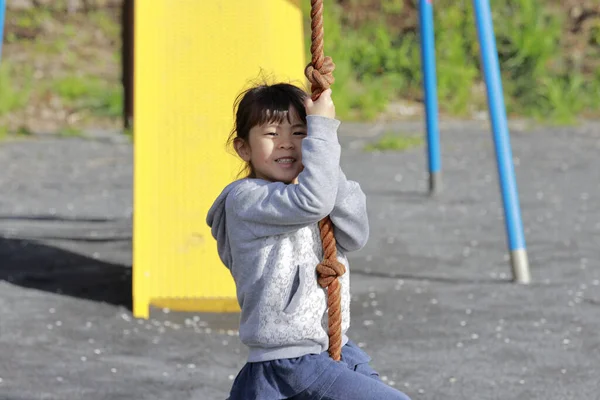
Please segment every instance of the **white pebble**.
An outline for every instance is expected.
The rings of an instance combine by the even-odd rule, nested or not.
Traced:
[[[83,362],[87,361],[87,357],[83,356],[81,358],[82,363]]]
[[[374,322],[371,320],[366,320],[363,322],[364,326],[369,326],[373,325]]]
[[[117,371],[117,369],[115,368],[111,368],[111,372],[114,373],[118,372]]]
[[[54,314],[56,312],[55,308],[50,308],[49,311],[49,313]]]
[[[59,382],[63,382],[64,379],[63,378],[59,376],[60,377],[56,377],[56,380]]]
[[[230,380],[234,380],[235,378],[235,376],[233,375],[229,375],[228,378]]]

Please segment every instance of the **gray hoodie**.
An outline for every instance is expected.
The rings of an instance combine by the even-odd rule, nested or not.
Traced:
[[[240,339],[249,349],[248,362],[265,361],[320,353],[328,349],[326,291],[317,284],[316,267],[324,256],[317,222],[329,214],[333,222],[338,251],[338,260],[346,266],[347,272],[340,279],[342,291],[342,315],[343,345],[347,342],[346,332],[350,321],[349,267],[345,253],[363,248],[369,235],[365,196],[358,183],[347,180],[339,165],[340,147],[337,137],[339,121],[323,117],[307,116],[308,135],[302,142],[302,155],[304,170],[298,175],[298,184],[288,184],[257,179],[242,179],[229,184],[217,198],[208,213],[207,221],[217,242],[218,252],[223,263],[230,270],[236,285],[237,297],[241,308]]]

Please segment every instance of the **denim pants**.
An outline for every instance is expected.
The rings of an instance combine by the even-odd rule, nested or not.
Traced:
[[[341,361],[334,366],[335,373],[321,375],[311,386],[301,393],[291,399],[296,400],[387,400],[410,400],[408,396],[401,392],[389,386],[380,379],[378,374],[367,364],[360,364],[354,367]],[[332,379],[336,375],[338,376]]]
[[[319,354],[310,354],[297,358],[248,363],[244,366],[236,378],[231,390],[229,400],[274,400],[287,399],[302,400],[306,399],[337,400],[410,400],[406,395],[381,381],[377,372],[370,367],[369,363],[371,358],[350,340],[342,349],[342,359],[338,362],[332,360],[326,352]]]

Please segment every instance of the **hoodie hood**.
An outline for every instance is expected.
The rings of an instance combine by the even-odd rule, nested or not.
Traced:
[[[216,199],[208,212],[206,221],[211,230],[212,235],[216,240],[218,253],[221,260],[227,268],[231,269],[231,264],[232,258],[230,245],[226,227],[226,201],[227,197],[242,181],[235,181],[224,188],[220,195]]]

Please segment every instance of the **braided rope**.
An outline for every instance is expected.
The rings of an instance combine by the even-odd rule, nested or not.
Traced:
[[[342,320],[341,307],[341,289],[338,277],[345,273],[345,267],[337,259],[336,241],[334,236],[333,223],[328,216],[319,222],[320,234],[323,245],[324,257],[322,262],[317,266],[318,280],[319,285],[327,290],[329,349],[329,356],[336,361],[341,360],[342,329],[341,324]],[[311,0],[311,48],[312,60],[305,69],[305,75],[311,84],[312,100],[317,100],[323,92],[329,88],[334,82],[333,72],[336,66],[330,57],[324,57],[323,44],[324,31],[323,26],[323,0]]]

